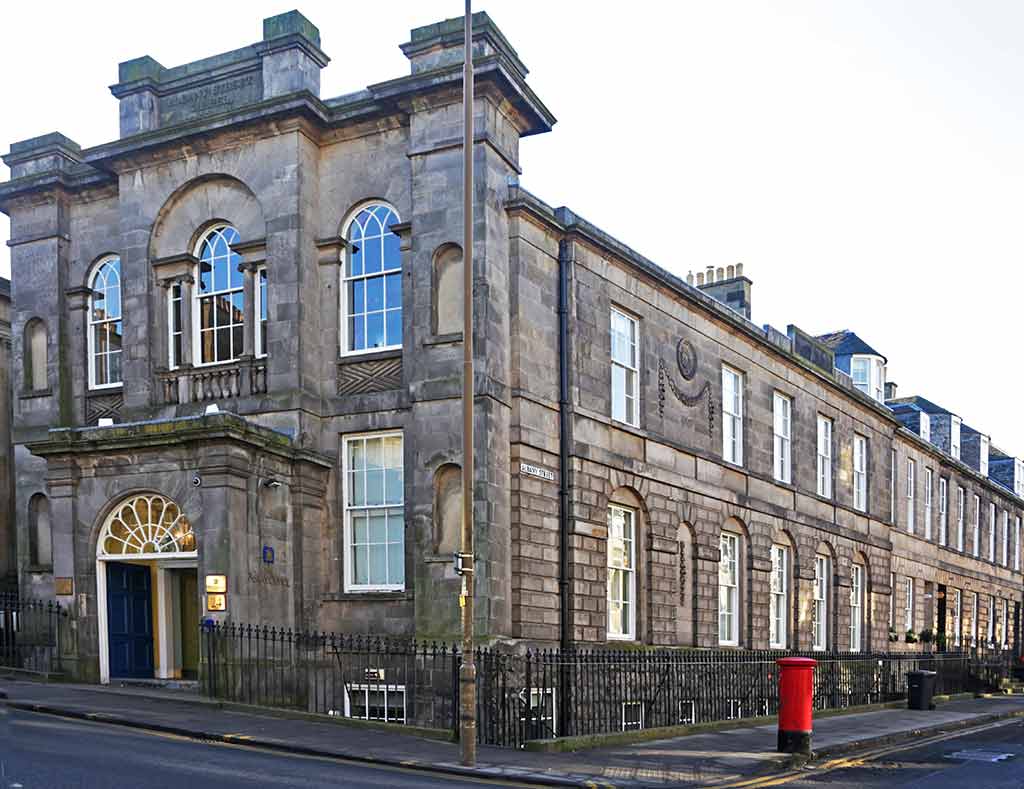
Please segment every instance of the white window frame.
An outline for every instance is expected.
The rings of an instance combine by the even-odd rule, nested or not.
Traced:
[[[183,308],[185,296],[183,282],[177,281],[171,283],[167,290],[167,307],[168,369],[173,370],[178,369],[183,361],[175,352],[175,338],[179,339],[179,351],[185,351],[184,327],[184,313]],[[175,316],[178,320],[178,331],[174,329]]]
[[[965,519],[966,493],[963,486],[957,486],[957,550],[963,553],[965,541]]]
[[[978,642],[980,614],[979,605],[979,594],[975,590],[972,594],[972,610],[971,647],[976,647]]]
[[[885,402],[885,365],[880,357],[868,354],[853,354],[851,358],[850,374],[856,388],[881,404]],[[863,371],[867,380],[859,380],[858,369],[859,365],[864,365]]]
[[[256,358],[266,358],[268,354],[265,344],[265,340],[261,316],[264,306],[264,302],[267,298],[269,290],[269,281],[266,266],[260,266],[255,270],[254,285],[254,317],[253,321],[254,327],[254,354]],[[269,323],[269,310],[268,312],[268,325]]]
[[[940,476],[939,485],[939,512],[940,516],[939,537],[939,544],[945,547],[948,543],[948,480]]]
[[[817,417],[817,494],[822,497],[830,499],[833,497],[833,482],[832,473],[833,451],[833,420],[819,413]]]
[[[994,595],[988,595],[988,609],[987,634],[986,643],[990,645],[995,644],[995,632],[996,610],[996,599]]]
[[[989,502],[989,523],[990,527],[988,537],[988,561],[995,564],[995,550],[996,540],[997,518],[997,510],[995,502]]]
[[[1013,488],[1015,495],[1019,498],[1024,498],[1024,460],[1016,458],[1014,460],[1014,473]]]
[[[719,623],[718,630],[720,646],[738,646],[740,629],[740,553],[741,547],[739,534],[723,531],[720,535],[719,588]]]
[[[727,462],[737,466],[743,466],[743,404],[744,374],[726,365],[722,365],[722,395],[723,425],[722,429],[723,443],[723,459]]]
[[[919,413],[920,418],[919,421],[919,434],[921,438],[931,443],[930,417],[928,413],[921,411]]]
[[[988,436],[981,436],[979,444],[979,470],[982,476],[989,477],[989,456],[990,442]]]
[[[773,394],[773,435],[774,477],[777,481],[788,484],[792,482],[791,465],[792,410],[792,399],[776,390]]]
[[[790,551],[786,545],[772,544],[770,551],[772,565],[770,583],[770,618],[769,647],[775,649],[786,649],[788,645],[789,589]]]
[[[973,557],[979,557],[980,553],[980,497],[976,494],[973,495],[974,503],[973,540]]]
[[[638,318],[612,305],[610,312],[609,335],[610,339],[611,395],[611,418],[615,421],[635,427],[639,427],[640,419],[640,371],[639,366],[640,344],[640,323]],[[623,338],[628,346],[631,359],[616,358],[616,325],[617,319],[627,322],[633,336]],[[621,404],[616,396],[615,376],[617,370],[621,370],[624,378]],[[629,410],[632,402],[632,414]]]
[[[385,591],[403,591],[405,587],[405,579],[408,575],[408,569],[405,565],[404,558],[406,543],[404,524],[406,518],[404,492],[404,433],[400,430],[361,433],[344,436],[342,450],[344,513],[344,534],[343,539],[345,592],[361,593]],[[354,582],[354,571],[352,559],[353,539],[352,515],[356,512],[369,512],[373,510],[388,510],[401,508],[403,521],[402,541],[404,576],[402,582],[390,583],[374,583],[358,584]],[[401,502],[381,505],[353,505],[350,477],[349,458],[349,445],[357,441],[361,441],[394,438],[398,436],[402,441],[403,465],[402,471],[403,485]]]
[[[637,597],[636,566],[637,510],[618,504],[608,504],[608,544],[606,561],[608,573],[606,600],[606,636],[608,640],[618,640],[631,641],[636,639],[636,619]],[[627,562],[613,562],[611,544],[614,516],[621,513],[623,528],[623,539]],[[624,632],[614,632],[611,626],[612,602],[628,605]],[[621,571],[624,587],[619,589],[619,598],[613,598],[612,579],[612,570]],[[622,599],[624,590],[629,600]],[[624,531],[628,525],[629,537]]]
[[[1014,540],[1013,567],[1014,571],[1020,571],[1021,567],[1021,547],[1020,543],[1021,537],[1021,516],[1015,516],[1014,535]]]
[[[224,239],[229,249],[228,262],[228,288],[201,292],[202,262],[196,264],[194,270],[194,283],[191,289],[192,293],[191,316],[192,366],[197,367],[209,367],[237,363],[245,352],[245,311],[251,309],[251,305],[245,303],[245,287],[243,274],[243,284],[238,288],[230,287],[232,259],[232,255],[240,257]],[[221,295],[230,296],[237,293],[242,293],[242,311],[243,315],[241,324],[232,323],[227,326],[230,336],[234,338],[234,327],[242,326],[242,338],[240,347],[234,348],[234,353],[230,358],[217,360],[218,326],[206,332],[203,331],[202,307],[203,301],[210,300],[215,306],[217,297]],[[231,224],[219,223],[206,229],[199,238],[194,249],[194,257],[202,261],[203,246],[212,235],[231,229],[237,236],[238,232]],[[209,361],[202,361],[203,333],[209,333],[213,338],[214,358]],[[211,272],[211,282],[215,282],[215,273]]]
[[[397,267],[385,268],[382,254],[382,271],[355,275],[348,274],[351,267],[350,250],[348,240],[351,226],[358,218],[362,211],[378,206],[383,206],[390,210],[396,220],[393,224],[401,223],[401,217],[396,208],[388,202],[380,200],[373,200],[359,205],[352,210],[344,223],[341,235],[346,241],[339,273],[340,282],[339,293],[340,314],[339,329],[339,348],[341,357],[356,356],[399,349],[403,347],[402,342],[387,345],[357,349],[348,349],[349,332],[348,327],[349,314],[347,301],[349,284],[357,280],[365,281],[379,277],[385,278],[390,274],[403,274],[402,254],[399,253]],[[404,324],[405,316],[404,299],[401,309],[403,325],[400,333],[404,341]],[[385,292],[384,322],[385,338],[387,337],[386,296]],[[390,225],[382,230],[386,234]]]
[[[892,525],[896,525],[897,503],[896,505],[897,473],[897,464],[898,460],[897,451],[894,447],[891,451],[890,476],[890,513]]]
[[[925,516],[924,531],[924,535],[925,539],[931,541],[933,534],[933,498],[934,474],[932,468],[925,468],[925,505],[924,512]]]
[[[812,647],[814,651],[826,651],[828,647],[828,640],[829,608],[828,599],[830,588],[831,561],[829,557],[822,554],[815,554],[815,569],[812,608],[812,627],[813,643]]]
[[[905,581],[905,594],[906,596],[904,608],[904,612],[905,632],[913,631],[915,626],[915,583],[913,577],[907,577]]]
[[[955,416],[951,416],[950,441],[950,452],[951,456],[958,460],[961,459],[961,419]]]
[[[621,711],[622,731],[642,730],[644,727],[644,703],[641,701],[628,701],[621,703]],[[626,707],[635,707],[639,709],[639,719],[637,727],[632,725],[627,730],[626,713]]]
[[[359,720],[382,720],[383,722],[406,723],[408,715],[406,689],[405,684],[368,683],[345,684],[344,689],[345,693],[344,700],[344,717]],[[383,719],[369,717],[369,704],[368,697],[370,692],[383,692],[385,700],[384,707],[385,715]],[[402,698],[402,720],[391,719],[388,714],[389,706],[387,702],[388,694],[400,693]],[[367,716],[356,717],[352,715],[352,693],[362,693]]]
[[[962,635],[962,593],[960,589],[953,589],[955,605],[954,603],[952,617],[954,624],[954,647],[961,647]]]
[[[1002,567],[1008,567],[1009,551],[1009,512],[1006,510],[1002,510],[1002,535],[1000,557],[1001,561],[1000,563]]]
[[[120,257],[116,255],[110,255],[102,258],[94,265],[88,279],[89,289],[93,290],[98,273],[109,263],[117,262],[118,315],[97,320],[94,313],[94,294],[90,293],[88,300],[86,336],[87,342],[87,371],[88,387],[91,391],[123,387],[123,347],[117,351],[99,352],[96,346],[95,335],[98,326],[121,323],[123,328],[124,316],[122,267]],[[121,376],[119,380],[100,384],[96,382],[96,364],[99,356],[106,356],[108,365],[108,377],[110,357],[115,354],[122,356]]]
[[[850,607],[850,642],[849,647],[851,652],[862,652],[863,645],[864,593],[865,569],[863,565],[854,563],[851,568]]]
[[[915,530],[915,514],[916,478],[916,464],[913,459],[907,458],[907,481],[906,490],[907,510],[906,514],[907,518],[907,532],[913,534]]]
[[[1000,642],[1001,646],[1005,648],[1008,644],[1008,601],[1005,599],[1001,599],[1001,617],[1000,621],[1001,627]]]
[[[853,440],[853,472],[854,494],[854,508],[859,511],[867,512],[867,438],[855,432]]]

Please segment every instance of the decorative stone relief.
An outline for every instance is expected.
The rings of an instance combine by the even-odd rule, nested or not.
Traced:
[[[666,396],[665,391],[667,386],[679,401],[686,407],[695,407],[704,402],[706,407],[709,432],[713,432],[714,428],[715,407],[712,394],[711,382],[707,380],[692,394],[684,391],[674,382],[664,361],[659,358],[659,379],[658,383],[659,405],[659,416],[664,417]],[[697,371],[697,356],[693,343],[682,337],[677,344],[676,355],[677,366],[684,381],[693,381]]]
[[[112,418],[116,420],[120,415],[124,400],[122,392],[88,396],[86,400],[86,422],[92,424],[103,418]]]
[[[337,393],[343,395],[370,393],[397,389],[401,387],[402,362],[400,357],[355,363],[346,363],[339,365]]]

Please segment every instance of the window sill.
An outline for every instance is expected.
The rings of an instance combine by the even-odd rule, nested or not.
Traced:
[[[322,599],[323,602],[342,602],[351,601],[382,602],[412,600],[414,595],[408,590],[399,590],[395,591],[348,591],[330,595],[325,595]]]
[[[379,350],[353,353],[340,356],[337,363],[343,365],[384,359],[399,358],[402,354],[402,347]]]
[[[98,386],[96,385],[90,386],[87,391],[87,396],[103,394],[112,392],[123,391],[123,382],[117,382],[119,383]]]
[[[423,341],[422,345],[426,347],[455,344],[462,342],[463,336],[463,332],[456,332],[447,334],[433,335],[428,339]]]

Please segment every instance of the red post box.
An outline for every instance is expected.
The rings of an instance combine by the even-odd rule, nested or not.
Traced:
[[[811,750],[813,694],[813,677],[816,660],[797,656],[777,659],[780,670],[778,728],[778,751],[786,753],[800,753],[809,754]]]

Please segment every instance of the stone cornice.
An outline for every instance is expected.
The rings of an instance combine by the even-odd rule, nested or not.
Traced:
[[[41,457],[59,457],[127,450],[147,450],[165,451],[168,446],[202,443],[219,440],[244,444],[255,450],[293,461],[303,461],[326,468],[334,467],[332,461],[321,454],[296,446],[294,441],[287,435],[256,424],[229,412],[192,417],[119,424],[107,427],[61,428],[50,429],[47,440],[27,443],[29,451]]]

